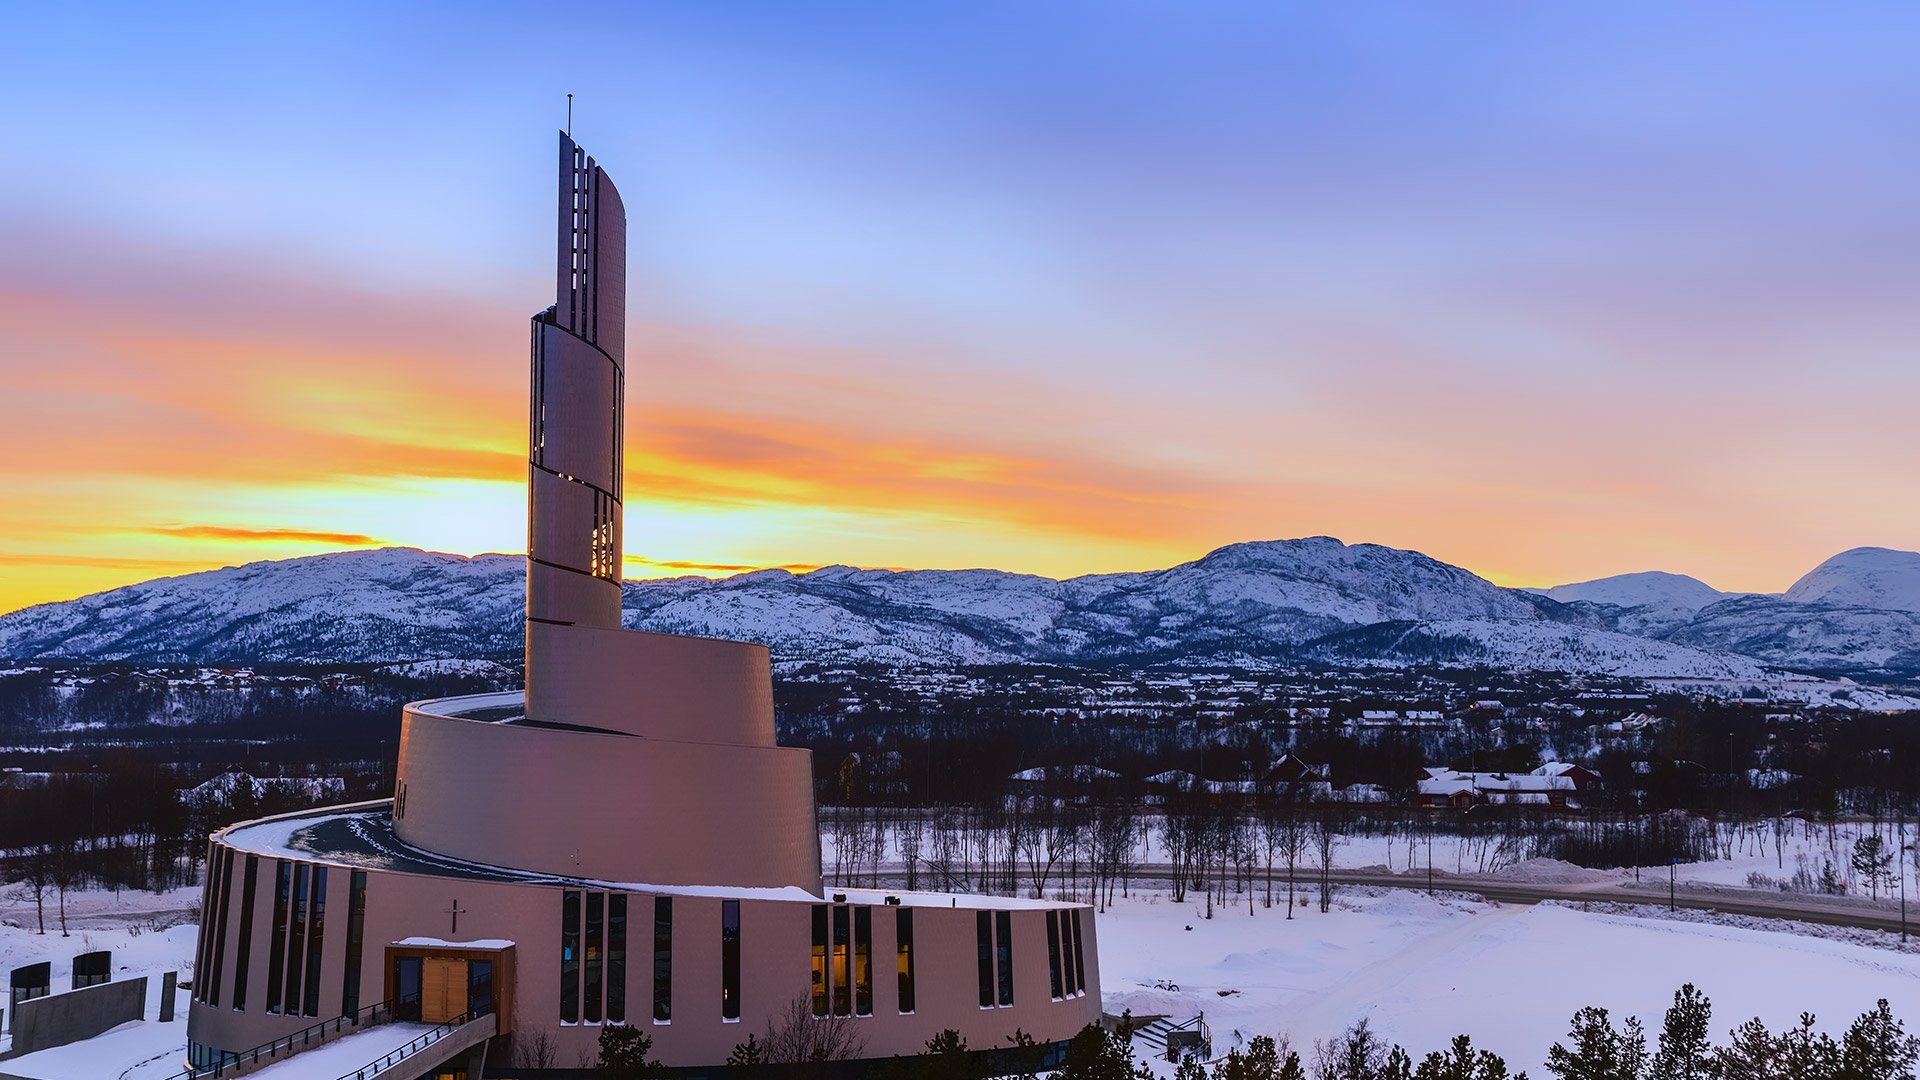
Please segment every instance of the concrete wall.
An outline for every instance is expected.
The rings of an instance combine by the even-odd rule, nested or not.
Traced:
[[[140,977],[51,995],[22,1003],[17,1013],[11,1056],[17,1056],[90,1038],[126,1022],[143,1019],[147,978]]]

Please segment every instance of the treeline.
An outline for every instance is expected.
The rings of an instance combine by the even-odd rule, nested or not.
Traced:
[[[1549,1047],[1545,1071],[1558,1080],[1913,1080],[1920,1057],[1920,1038],[1910,1035],[1885,1000],[1855,1020],[1838,1040],[1815,1029],[1812,1014],[1776,1033],[1756,1018],[1734,1028],[1725,1042],[1713,1041],[1711,1003],[1690,984],[1679,989],[1651,1047],[1637,1018],[1616,1026],[1605,1008],[1579,1009],[1565,1038]],[[1195,1055],[1181,1058],[1175,1080],[1521,1080],[1498,1054],[1477,1047],[1465,1033],[1419,1059],[1381,1038],[1364,1018],[1340,1035],[1297,1050],[1285,1039],[1259,1035],[1208,1065]],[[863,1073],[877,1080],[985,1080],[989,1077],[1060,1080],[1156,1080],[1157,1074],[1134,1056],[1132,1016],[1126,1014],[1111,1028],[1088,1025],[1070,1041],[1056,1067],[1048,1067],[1049,1049],[1018,1030],[1000,1047],[972,1049],[957,1031],[945,1030],[929,1040],[923,1053],[893,1059]],[[865,1046],[849,1021],[809,1019],[803,1004],[770,1020],[764,1036],[750,1035],[728,1056],[727,1075],[818,1080],[843,1073],[835,1064],[861,1058]],[[595,1075],[608,1080],[651,1080],[671,1072],[650,1059],[651,1036],[618,1024],[602,1031]]]

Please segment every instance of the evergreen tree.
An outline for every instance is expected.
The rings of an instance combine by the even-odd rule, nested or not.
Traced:
[[[1650,1072],[1651,1080],[1708,1080],[1714,1057],[1710,1033],[1711,1004],[1692,984],[1684,984],[1676,994],[1673,1005],[1667,1011]]]
[[[666,1075],[667,1069],[658,1062],[650,1060],[651,1037],[626,1024],[611,1024],[602,1028],[599,1036],[596,1074],[604,1080],[643,1080]]]
[[[1885,849],[1883,838],[1878,833],[1866,833],[1855,841],[1851,858],[1852,869],[1869,885],[1871,895],[1876,899],[1879,886],[1892,876],[1893,854]]]
[[[1087,1025],[1069,1041],[1060,1070],[1052,1074],[1052,1080],[1150,1080],[1152,1074],[1143,1066],[1136,1067],[1132,1055],[1129,1023],[1123,1020],[1121,1032],[1110,1033],[1095,1025]]]
[[[1423,1059],[1413,1074],[1415,1080],[1509,1080],[1509,1073],[1504,1060],[1488,1051],[1475,1051],[1469,1036],[1462,1034],[1453,1040],[1448,1051],[1433,1051]]]
[[[753,1034],[749,1034],[747,1040],[735,1046],[726,1060],[726,1065],[734,1067],[748,1067],[761,1065],[765,1063],[764,1049]]]
[[[1920,1061],[1920,1037],[1907,1035],[1901,1022],[1892,1016],[1887,1000],[1881,999],[1874,1010],[1864,1014],[1853,1023],[1841,1041],[1839,1053],[1839,1067],[1835,1074],[1836,1080],[1913,1080],[1915,1063]]]
[[[1548,1051],[1547,1070],[1561,1080],[1641,1080],[1645,1075],[1645,1039],[1637,1019],[1628,1018],[1622,1031],[1615,1031],[1605,1008],[1587,1007],[1577,1011],[1571,1023],[1569,1037],[1572,1049],[1556,1042]]]

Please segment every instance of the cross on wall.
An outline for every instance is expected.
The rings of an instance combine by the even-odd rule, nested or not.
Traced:
[[[460,914],[467,913],[467,909],[460,907],[456,898],[451,902],[450,907],[446,910],[449,915],[451,920],[449,933],[457,933],[458,929],[458,918]]]

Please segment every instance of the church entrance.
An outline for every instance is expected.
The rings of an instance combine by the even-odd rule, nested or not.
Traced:
[[[439,1024],[492,1013],[498,1017],[500,1035],[511,1029],[511,1004],[510,997],[513,950],[511,942],[463,943],[410,939],[388,946],[388,995],[395,1018]]]

